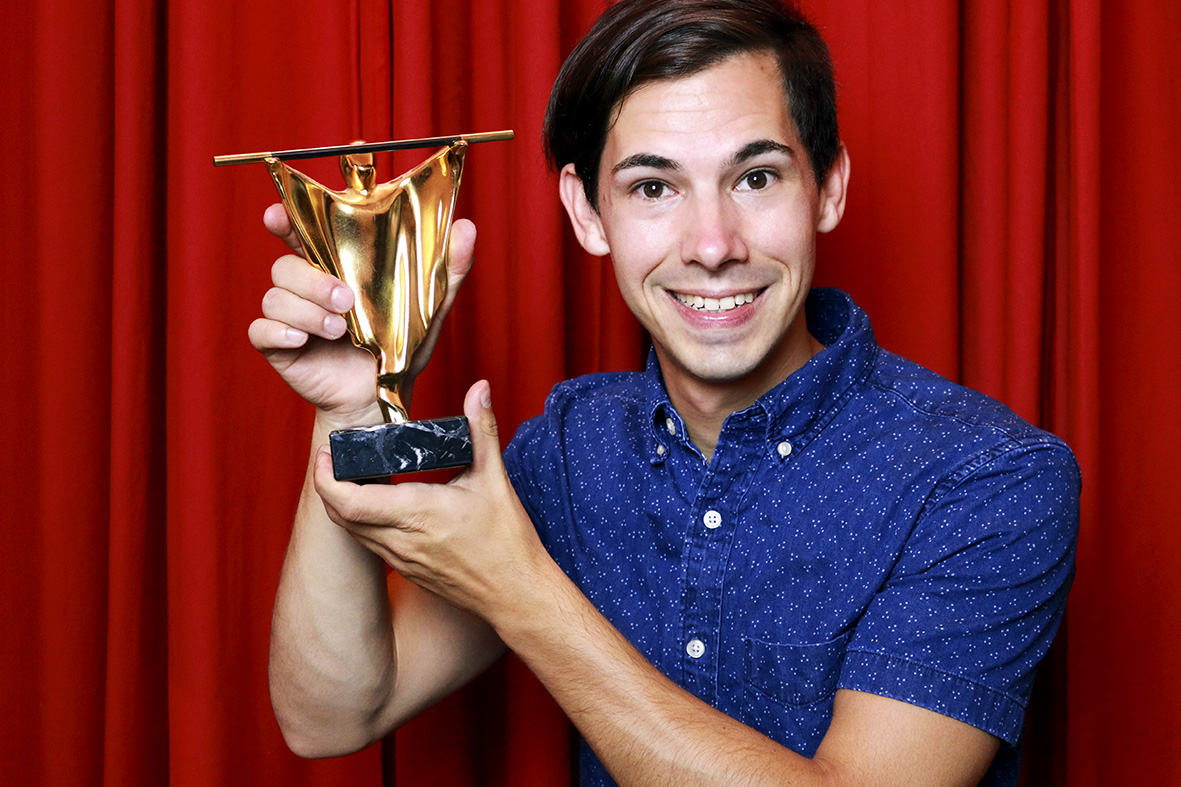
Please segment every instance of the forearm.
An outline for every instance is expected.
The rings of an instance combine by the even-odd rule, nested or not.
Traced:
[[[375,727],[379,712],[389,700],[396,675],[385,567],[382,561],[329,519],[313,486],[310,468],[302,491],[276,599],[272,625],[270,664],[270,687],[275,712],[291,749],[305,756],[325,756],[359,749],[381,735]],[[312,457],[326,441],[330,426],[318,418],[313,434]]]
[[[555,565],[542,580],[530,580],[533,593],[522,595],[522,607],[493,621],[504,642],[527,663],[565,711],[614,778],[622,785],[696,784],[827,784],[834,775],[823,761],[804,758],[720,712],[671,682],[645,659],[593,606]]]

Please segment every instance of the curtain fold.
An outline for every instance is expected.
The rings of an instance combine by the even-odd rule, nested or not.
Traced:
[[[551,384],[574,374],[639,367],[645,340],[617,293],[610,266],[576,247],[539,151],[546,97],[563,58],[601,9],[601,0],[491,0],[171,3],[164,0],[38,0],[0,8],[1,237],[7,239],[0,290],[0,412],[3,422],[0,604],[1,780],[17,785],[571,784],[572,736],[561,712],[523,665],[512,656],[378,746],[338,760],[305,762],[287,752],[269,706],[266,671],[270,610],[304,465],[311,414],[251,350],[245,337],[282,246],[261,228],[261,211],[277,198],[262,166],[214,169],[213,154],[512,127],[514,142],[472,146],[459,206],[479,227],[476,264],[415,395],[415,418],[458,413],[468,385],[489,378],[503,438],[540,409]],[[1181,636],[1181,524],[1179,399],[1181,206],[1181,104],[1176,87],[1181,6],[1149,0],[889,0],[809,0],[837,60],[843,134],[853,161],[846,221],[820,244],[817,284],[842,286],[869,312],[882,345],[993,396],[1068,440],[1082,464],[1085,489],[1076,581],[1063,630],[1040,674],[1027,721],[1024,783],[1086,785],[1181,782],[1177,659]],[[420,158],[415,153],[379,156],[379,178],[390,179]],[[334,160],[298,165],[323,183],[340,183]]]
[[[159,722],[169,716],[167,651],[161,633],[168,630],[167,608],[165,509],[165,433],[159,427],[165,415],[165,315],[159,307],[166,295],[164,202],[159,197],[166,181],[162,162],[166,141],[163,65],[165,15],[152,0],[128,0],[112,8],[112,145],[105,158],[110,166],[110,237],[102,258],[109,261],[112,293],[109,329],[110,398],[108,553],[107,572],[105,711],[103,722],[103,783],[133,783],[146,777],[163,783],[168,775],[168,726]]]

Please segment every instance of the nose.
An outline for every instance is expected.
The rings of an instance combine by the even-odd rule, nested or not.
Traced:
[[[738,208],[731,201],[713,194],[696,196],[693,200],[693,208],[685,213],[686,224],[683,229],[682,257],[685,262],[699,264],[708,268],[717,268],[731,262],[745,259],[747,254]]]

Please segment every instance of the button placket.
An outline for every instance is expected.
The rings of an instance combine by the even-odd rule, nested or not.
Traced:
[[[753,477],[752,469],[765,460],[767,430],[765,422],[744,417],[727,422],[712,460],[706,465],[704,483],[698,488],[693,507],[693,516],[686,534],[685,554],[686,566],[681,602],[681,664],[682,686],[709,703],[718,697],[719,683],[718,664],[724,647],[719,640],[723,633],[722,616],[724,581],[728,569],[730,549],[740,527],[738,515],[731,507],[742,500]]]

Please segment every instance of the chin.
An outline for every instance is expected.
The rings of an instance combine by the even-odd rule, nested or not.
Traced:
[[[742,380],[752,374],[758,367],[758,363],[742,362],[732,358],[710,363],[697,362],[680,365],[690,376],[704,383],[719,384],[731,383]]]

